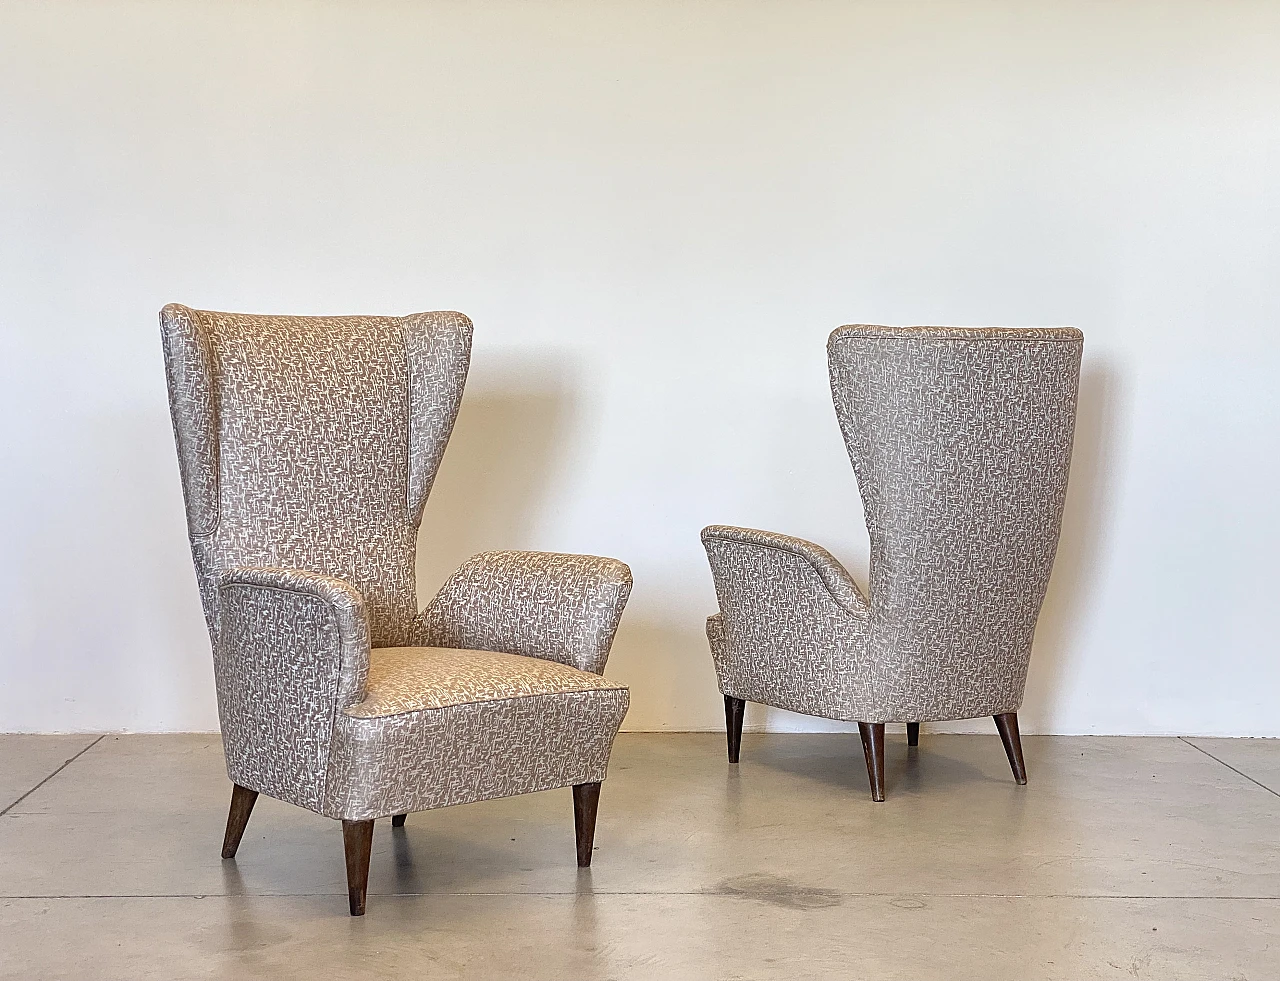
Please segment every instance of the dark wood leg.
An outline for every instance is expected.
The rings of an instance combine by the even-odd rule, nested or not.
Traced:
[[[588,868],[591,864],[596,821],[601,783],[595,782],[573,786],[573,796],[578,868]]]
[[[884,801],[884,745],[885,723],[859,723],[859,728],[864,751],[873,801],[880,802]]]
[[[352,821],[342,820],[347,879],[348,883],[350,912],[353,917],[365,915],[367,886],[374,827],[375,822],[371,820],[361,821]]]
[[[234,858],[259,793],[237,785],[233,785],[233,789],[221,855],[223,859]]]
[[[728,758],[730,763],[735,764],[739,763],[742,728],[746,701],[728,695],[724,696],[728,750]]]
[[[1025,785],[1027,781],[1025,765],[1020,739],[1019,729],[1016,711],[993,716],[1001,738],[1015,780],[1018,785]]]
[[[920,734],[920,723],[912,723],[908,722],[906,726],[908,746],[913,747],[918,747]]]
[[[393,815],[392,822],[393,828],[399,828],[404,827],[407,817],[407,813],[402,814]]]

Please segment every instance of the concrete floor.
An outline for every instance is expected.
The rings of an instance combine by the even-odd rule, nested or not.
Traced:
[[[262,797],[234,862],[218,859],[229,794],[217,736],[0,736],[0,978],[339,978],[708,979],[832,977],[854,979],[1280,978],[1280,740],[1026,738],[1030,786],[1015,787],[996,736],[930,736],[909,752],[900,728],[889,737],[886,804],[871,803],[857,735],[746,735],[741,767],[727,765],[720,735],[622,735],[602,795],[593,869],[576,870],[569,790],[412,815],[402,832],[380,821],[375,837],[368,916],[348,918],[340,832],[336,823]]]

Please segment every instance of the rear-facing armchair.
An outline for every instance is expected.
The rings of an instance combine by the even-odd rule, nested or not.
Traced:
[[[572,786],[579,866],[591,862],[597,802],[613,741],[628,706],[628,690],[601,677],[632,582],[626,565],[613,559],[548,553],[489,552],[466,561],[421,613],[415,597],[415,551],[420,518],[461,401],[473,327],[461,313],[429,313],[403,317],[305,318],[225,314],[169,305],[161,312],[162,335],[192,552],[213,650],[218,703],[232,797],[222,855],[234,857],[259,792],[342,821],[351,914],[364,913],[374,819],[390,815],[398,828],[411,811]]]
[[[805,714],[859,723],[873,800],[884,800],[884,724],[906,723],[909,746],[918,744],[920,722],[994,716],[1017,783],[1027,782],[1016,715],[1022,701],[1036,623],[1052,569],[1067,485],[1083,337],[1078,330],[894,328],[859,325],[840,328],[828,340],[830,380],[837,415],[862,496],[870,541],[870,590],[867,598],[841,564],[818,545],[772,532],[711,525],[701,533],[715,581],[721,612],[708,620],[707,633],[725,704],[730,762],[738,762],[744,702],[753,701]]]

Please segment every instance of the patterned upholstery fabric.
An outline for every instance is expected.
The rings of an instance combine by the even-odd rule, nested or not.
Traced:
[[[467,561],[444,585],[420,617],[415,630],[415,643],[442,647],[479,648],[556,660],[589,672],[602,673],[632,584],[628,566],[614,559],[582,555],[502,551],[482,553]]]
[[[369,630],[363,602],[354,588],[341,580],[316,574],[274,569],[233,569],[223,578],[219,589],[220,629],[214,639],[214,667],[221,726],[229,775],[234,783],[319,811],[323,800],[323,775],[327,768],[335,712],[361,701],[369,666]]]
[[[579,692],[626,691],[625,687],[607,681],[600,676],[539,658],[491,651],[422,647],[372,649],[363,700],[342,710],[351,718],[372,719],[462,705],[482,704],[515,698],[549,696]]]
[[[483,651],[414,647],[372,650],[365,700],[344,710],[335,730],[334,761],[330,771],[333,793],[324,810],[359,819],[604,780],[611,746],[629,704],[628,690],[594,674],[535,657]]]
[[[616,560],[542,553],[490,553],[470,559],[423,614],[418,611],[414,572],[418,526],[461,401],[471,347],[472,325],[461,313],[426,313],[403,317],[282,317],[216,313],[170,304],[161,313],[162,338],[193,558],[210,635],[228,771],[236,784],[339,818],[353,819],[603,779],[611,744],[627,707],[627,691],[599,679],[630,588],[629,569]],[[471,651],[414,651],[414,646],[476,648]],[[398,702],[404,711],[374,710]]]
[[[871,545],[870,598],[866,601],[843,566],[817,545],[767,532],[713,525],[701,534],[714,575],[721,613],[708,621],[708,636],[722,691],[726,695],[829,718],[865,722],[912,722],[970,718],[1016,711],[1022,701],[1035,626],[1052,569],[1067,486],[1083,335],[1075,329],[897,328],[857,325],[836,329],[827,346],[835,410],[862,494]]]

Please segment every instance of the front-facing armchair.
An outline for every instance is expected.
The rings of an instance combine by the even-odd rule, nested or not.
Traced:
[[[828,341],[830,381],[836,412],[862,496],[870,541],[870,597],[866,597],[839,561],[817,545],[784,534],[714,525],[701,533],[714,577],[720,610],[706,626],[725,706],[730,761],[737,763],[746,700],[806,714],[859,723],[873,799],[884,800],[883,754],[885,723],[906,723],[909,746],[918,744],[920,722],[994,716],[1017,783],[1027,782],[1016,715],[1022,701],[1036,623],[1052,569],[1067,488],[1083,336],[1075,329],[894,328],[859,325],[837,329]]]
[[[161,312],[162,335],[191,547],[212,646],[219,711],[232,797],[222,855],[233,858],[259,792],[342,821],[351,914],[364,913],[374,819],[390,815],[398,828],[412,811],[572,786],[579,866],[590,865],[599,789],[629,699],[627,689],[601,675],[632,583],[627,565],[612,558],[533,552],[488,552],[469,559],[420,613],[414,585],[418,525],[461,401],[473,328],[461,313],[429,313],[402,317],[277,317],[218,313],[170,305]]]

